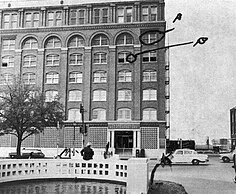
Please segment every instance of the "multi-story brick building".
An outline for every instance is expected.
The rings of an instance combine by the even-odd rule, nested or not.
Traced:
[[[130,0],[110,1],[104,0],[82,1],[71,0],[65,1],[54,0],[46,1],[27,0],[23,1],[5,1],[1,3],[0,17],[1,47],[0,56],[1,64],[0,71],[1,77],[0,86],[11,82],[13,75],[20,74],[27,84],[39,86],[45,93],[47,100],[52,100],[57,94],[65,106],[66,120],[61,129],[48,128],[42,133],[26,139],[22,146],[39,147],[66,147],[72,147],[73,139],[75,134],[75,146],[79,148],[82,146],[82,136],[79,132],[79,126],[81,122],[80,103],[85,107],[84,120],[88,128],[88,133],[84,140],[91,142],[94,148],[103,148],[109,142],[111,147],[116,153],[123,152],[135,155],[137,149],[145,149],[147,156],[155,155],[165,147],[166,113],[166,85],[168,81],[165,76],[169,66],[165,64],[165,50],[153,51],[138,55],[136,61],[129,63],[125,57],[130,53],[139,53],[151,49],[164,46],[165,38],[153,45],[147,45],[141,44],[139,38],[142,33],[146,32],[142,39],[145,43],[149,43],[159,39],[163,35],[154,30],[165,31],[166,22],[164,16],[164,0]],[[16,146],[16,139],[6,135],[0,138],[6,141],[1,141],[0,146]]]

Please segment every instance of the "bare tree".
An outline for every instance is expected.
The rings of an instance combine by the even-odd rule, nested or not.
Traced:
[[[46,103],[44,93],[34,88],[27,85],[20,79],[16,78],[12,84],[8,84],[5,89],[1,90],[0,99],[0,128],[1,134],[9,134],[13,135],[17,137],[17,157],[20,157],[21,153],[21,145],[24,140],[28,137],[34,134],[39,133],[43,131],[45,127],[50,127],[57,126],[57,124],[62,122],[64,118],[64,112],[63,105],[60,103],[58,98]]]

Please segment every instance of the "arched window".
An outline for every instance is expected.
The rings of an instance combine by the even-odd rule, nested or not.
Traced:
[[[143,120],[157,120],[157,110],[153,108],[145,108],[143,111]]]
[[[154,70],[145,70],[143,73],[143,82],[150,82],[157,81],[157,72]]]
[[[157,100],[157,90],[153,89],[147,89],[143,90],[143,101]]]
[[[82,83],[82,72],[71,72],[69,75],[69,83]]]
[[[69,64],[72,65],[83,65],[83,54],[75,53],[73,54],[71,54],[69,58]]]
[[[106,83],[107,81],[107,75],[106,71],[96,71],[95,73],[94,71],[93,82],[96,83]]]
[[[122,108],[118,109],[118,120],[131,120],[131,109],[127,108]]]
[[[106,120],[106,109],[98,108],[97,109],[93,109],[92,116],[92,120]]]
[[[82,101],[82,92],[79,90],[73,90],[69,91],[69,101]]]
[[[36,75],[37,74],[33,73],[29,72],[31,73],[25,73],[23,74],[23,78],[24,84],[35,84],[36,82]]]
[[[133,36],[128,33],[124,33],[120,34],[117,38],[116,43],[118,45],[130,45],[134,43]]]
[[[59,74],[55,72],[50,72],[46,74],[46,84],[58,84],[59,82]]]
[[[106,97],[107,95],[106,90],[96,90],[94,91],[93,92],[93,101],[106,101]]]
[[[83,37],[79,36],[73,36],[69,41],[68,47],[70,48],[74,48],[83,47],[84,45],[84,41]]]
[[[107,62],[107,53],[103,53],[99,52],[100,53],[95,53],[94,56],[94,63],[99,64],[106,64]]]
[[[10,55],[2,57],[2,67],[14,67],[14,56],[11,56]]]
[[[23,49],[37,49],[38,47],[38,43],[36,39],[34,38],[28,38],[27,40],[26,38],[26,42],[25,40],[23,44]]]
[[[55,37],[51,37],[46,41],[45,48],[50,49],[57,48],[61,48],[61,40],[59,38]]]
[[[74,108],[70,109],[68,111],[68,120],[71,121],[81,121],[81,116],[80,109]]]
[[[51,102],[57,100],[58,96],[58,91],[54,90],[49,90],[45,92],[45,101],[47,102]]]
[[[125,89],[121,90],[118,90],[118,101],[131,101],[132,99],[132,91],[128,89],[124,90]]]
[[[109,45],[109,42],[107,36],[102,34],[99,34],[95,36],[92,41],[92,46],[105,46]]]
[[[5,73],[7,74],[2,74],[0,77],[0,85],[9,85],[13,84],[13,80],[14,78],[13,74]]]
[[[132,72],[128,70],[121,70],[123,71],[119,71],[118,76],[118,81],[121,82],[131,82],[132,80]]]
[[[51,55],[47,55],[46,58],[46,66],[59,66],[59,55],[55,54],[49,54]]]

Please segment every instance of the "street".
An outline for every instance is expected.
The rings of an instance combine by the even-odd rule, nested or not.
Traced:
[[[175,182],[183,185],[188,194],[236,194],[236,183],[232,182],[235,175],[234,170],[232,167],[233,163],[224,163],[218,159],[220,157],[209,157],[209,164],[201,164],[197,166],[191,165],[173,165],[171,169],[169,166],[163,167],[165,168],[159,167],[156,172],[154,180],[163,180]],[[149,167],[150,175],[153,168],[157,161],[151,159]]]

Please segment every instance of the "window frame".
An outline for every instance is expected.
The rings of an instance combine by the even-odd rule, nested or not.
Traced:
[[[14,67],[14,59],[15,61],[14,56],[10,55],[4,55],[6,56],[2,56],[2,63],[1,67],[4,68]],[[6,66],[2,65],[6,63],[7,65]],[[4,61],[5,59],[6,57],[6,61]]]
[[[45,78],[46,76],[45,83],[46,84],[59,84],[59,73],[55,72],[50,72],[46,73],[46,74]],[[52,82],[47,82],[50,80],[52,80]],[[47,77],[50,76],[52,77]]]
[[[83,73],[78,71],[73,71],[69,73],[69,81],[68,79],[69,84],[78,83],[83,83]]]
[[[157,90],[156,89],[148,88],[149,89],[144,89],[143,92],[143,101],[156,101],[157,99]]]
[[[32,72],[27,72],[23,74],[23,80],[24,84],[31,85],[37,84],[36,83],[36,74]],[[26,78],[24,77],[27,76]]]
[[[82,91],[80,90],[70,90],[68,93],[68,101],[71,102],[75,102],[82,101]]]
[[[29,55],[25,55],[23,58],[23,67],[36,67],[37,65],[37,56],[32,54],[27,54]],[[27,58],[30,58],[28,59],[30,60],[26,61],[26,57]],[[26,62],[28,63],[26,64],[28,64],[30,65],[26,65],[25,66]],[[36,60],[33,60],[34,59]]]
[[[124,120],[131,121],[132,119],[132,110],[129,108],[120,108],[118,109],[117,120]]]
[[[95,90],[94,90],[92,94],[93,96],[92,101],[96,102],[107,101],[107,91],[102,89],[97,89]]]
[[[157,109],[153,108],[145,108],[145,110],[144,108],[142,112],[143,120],[154,121],[155,120],[156,122],[157,118]]]
[[[95,71],[93,74],[93,83],[107,83],[107,72],[105,71],[99,70],[101,71]],[[97,77],[95,77],[96,74]]]
[[[58,95],[58,91],[56,90],[49,90],[45,91],[45,102],[51,102],[55,100]]]
[[[105,121],[106,119],[106,109],[102,108],[94,108],[92,111],[92,120],[95,121]],[[94,118],[95,114],[95,110],[96,111],[98,112],[96,114],[97,118]]]
[[[118,97],[117,101],[132,101],[132,90],[130,89],[121,89],[119,90],[118,91]]]

